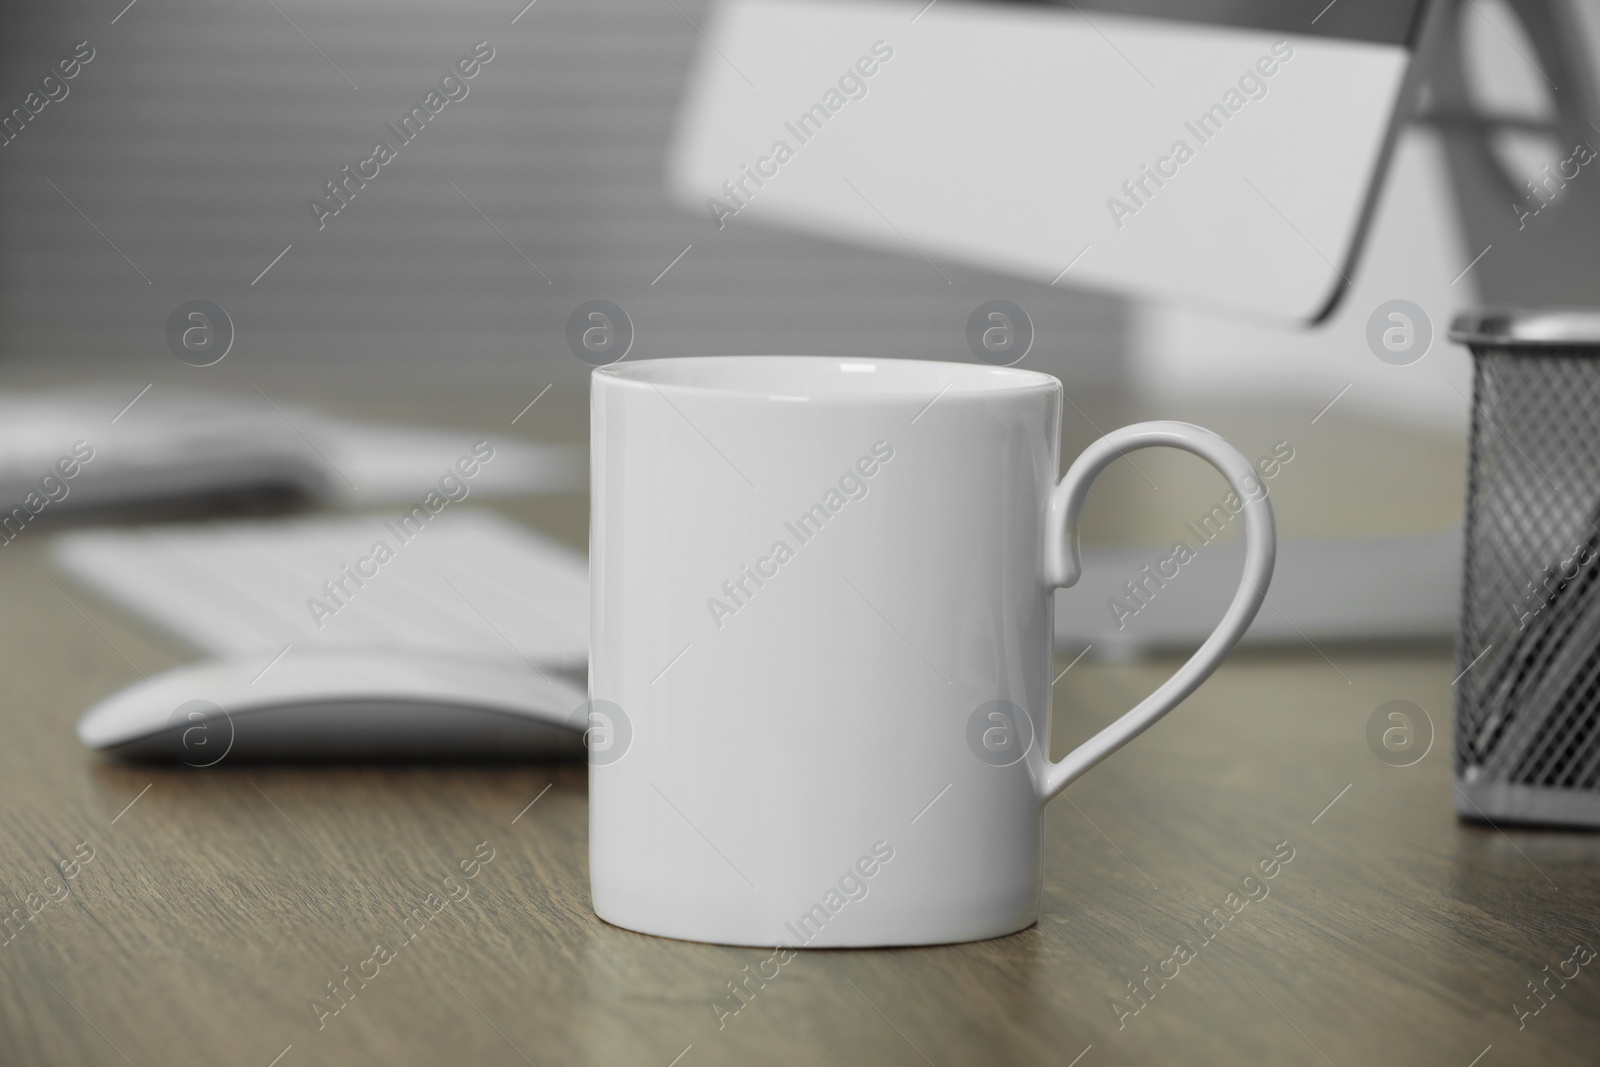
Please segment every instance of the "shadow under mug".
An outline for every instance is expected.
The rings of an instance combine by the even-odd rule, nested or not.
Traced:
[[[717,943],[790,948],[930,944],[998,937],[1036,922],[1042,882],[1043,807],[1069,783],[1159,719],[1198,687],[1241,637],[1263,600],[1275,560],[1273,511],[1251,463],[1212,432],[1180,422],[1142,422],[1101,437],[1057,480],[1063,389],[1053,376],[1011,368],[907,360],[736,356],[652,360],[598,368],[592,377],[590,763],[590,857],[593,906],[604,921],[650,934]],[[1158,444],[1186,450],[1214,464],[1244,503],[1245,575],[1215,631],[1166,684],[1057,763],[1049,761],[1053,592],[1078,580],[1077,523],[1093,478],[1121,454]]]

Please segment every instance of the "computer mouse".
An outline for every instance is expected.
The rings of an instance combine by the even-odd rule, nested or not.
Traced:
[[[263,670],[264,659],[214,659],[180,667],[131,685],[90,708],[77,723],[77,735],[85,745],[131,759],[176,761],[200,767],[231,761],[550,759],[582,755],[585,690],[546,670],[542,676],[521,659],[476,659],[405,649],[290,650]],[[577,712],[579,726],[568,725]]]

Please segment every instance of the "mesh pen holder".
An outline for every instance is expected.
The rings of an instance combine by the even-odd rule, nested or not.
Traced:
[[[1467,818],[1600,827],[1600,311],[1481,312],[1461,316],[1452,324],[1451,339],[1469,344],[1475,360],[1475,395],[1471,437],[1462,610],[1457,661],[1454,770],[1456,811]]]

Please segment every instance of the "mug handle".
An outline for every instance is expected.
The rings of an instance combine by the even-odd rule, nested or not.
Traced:
[[[1152,421],[1126,426],[1101,437],[1076,459],[1052,493],[1046,513],[1044,575],[1048,589],[1071,587],[1082,575],[1077,526],[1092,481],[1114,460],[1127,452],[1155,446],[1174,447],[1201,456],[1221,472],[1244,503],[1245,561],[1240,585],[1216,629],[1174,675],[1141,702],[1059,761],[1047,764],[1041,780],[1042,800],[1053,798],[1070,783],[1152,725],[1190,695],[1216,669],[1246,631],[1265,598],[1275,562],[1275,523],[1272,507],[1264,492],[1255,500],[1246,492],[1244,479],[1250,478],[1261,492],[1265,485],[1249,461],[1219,436],[1195,425],[1172,421]]]

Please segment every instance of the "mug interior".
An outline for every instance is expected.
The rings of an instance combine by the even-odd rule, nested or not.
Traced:
[[[640,384],[754,398],[808,400],[891,399],[926,400],[934,394],[986,394],[1057,389],[1060,382],[1050,375],[1008,367],[921,360],[815,356],[757,356],[735,355],[654,359],[597,368],[594,375]]]

